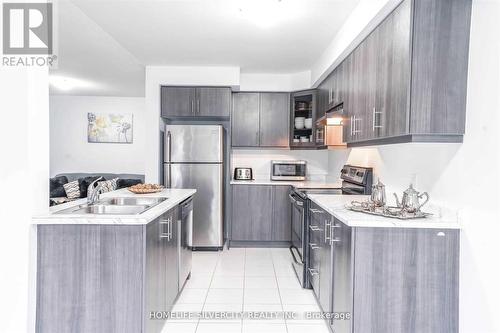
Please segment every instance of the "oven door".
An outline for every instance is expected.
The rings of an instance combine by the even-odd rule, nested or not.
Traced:
[[[292,211],[291,217],[292,219],[292,245],[290,246],[290,250],[292,258],[292,266],[302,287],[305,287],[306,281],[304,244],[305,240],[304,230],[305,216],[305,202],[292,191],[289,195],[291,201]]]
[[[366,188],[363,186],[344,181],[343,180],[342,187],[342,194],[347,195],[362,195],[367,194],[366,192]]]

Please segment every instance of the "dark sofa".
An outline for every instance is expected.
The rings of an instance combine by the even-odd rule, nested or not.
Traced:
[[[87,193],[87,188],[90,184],[93,181],[99,177],[101,177],[105,180],[110,180],[115,178],[119,178],[118,185],[118,189],[131,186],[140,183],[144,183],[145,176],[141,174],[126,174],[104,173],[61,173],[50,179],[50,196],[51,200],[50,204],[53,205],[57,203],[68,201],[64,199],[66,195],[63,185],[74,180],[79,180],[80,198],[86,197]]]

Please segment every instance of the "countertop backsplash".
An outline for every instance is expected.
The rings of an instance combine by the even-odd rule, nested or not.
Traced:
[[[328,155],[321,151],[293,150],[259,150],[235,149],[232,152],[231,167],[231,174],[235,167],[250,167],[253,171],[253,175],[255,179],[269,179],[271,170],[271,160],[307,160],[307,179],[314,181],[324,181],[328,180],[328,161]]]

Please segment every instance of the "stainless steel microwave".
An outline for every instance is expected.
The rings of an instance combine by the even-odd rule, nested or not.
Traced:
[[[293,161],[271,161],[271,180],[285,180],[302,181],[306,179],[306,161],[298,160]]]

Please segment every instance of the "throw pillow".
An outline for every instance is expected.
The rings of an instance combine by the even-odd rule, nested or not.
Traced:
[[[79,181],[77,180],[70,182],[63,185],[66,195],[67,198],[72,199],[79,198],[81,193],[80,192]]]
[[[98,185],[102,186],[103,193],[104,192],[108,192],[113,191],[117,189],[117,183],[119,178],[115,178],[110,180],[105,181],[101,181],[97,183]]]
[[[64,184],[68,183],[68,180],[66,176],[57,176],[59,177],[50,178],[50,198],[61,197],[65,197],[66,193],[63,186]]]
[[[87,197],[87,190],[89,185],[94,181],[100,178],[101,181],[104,181],[105,179],[104,177],[96,176],[88,176],[90,177],[86,177],[78,179],[80,191],[80,197],[83,198]]]
[[[138,184],[142,183],[143,182],[139,179],[119,179],[118,181],[117,188],[119,189],[129,187]]]

